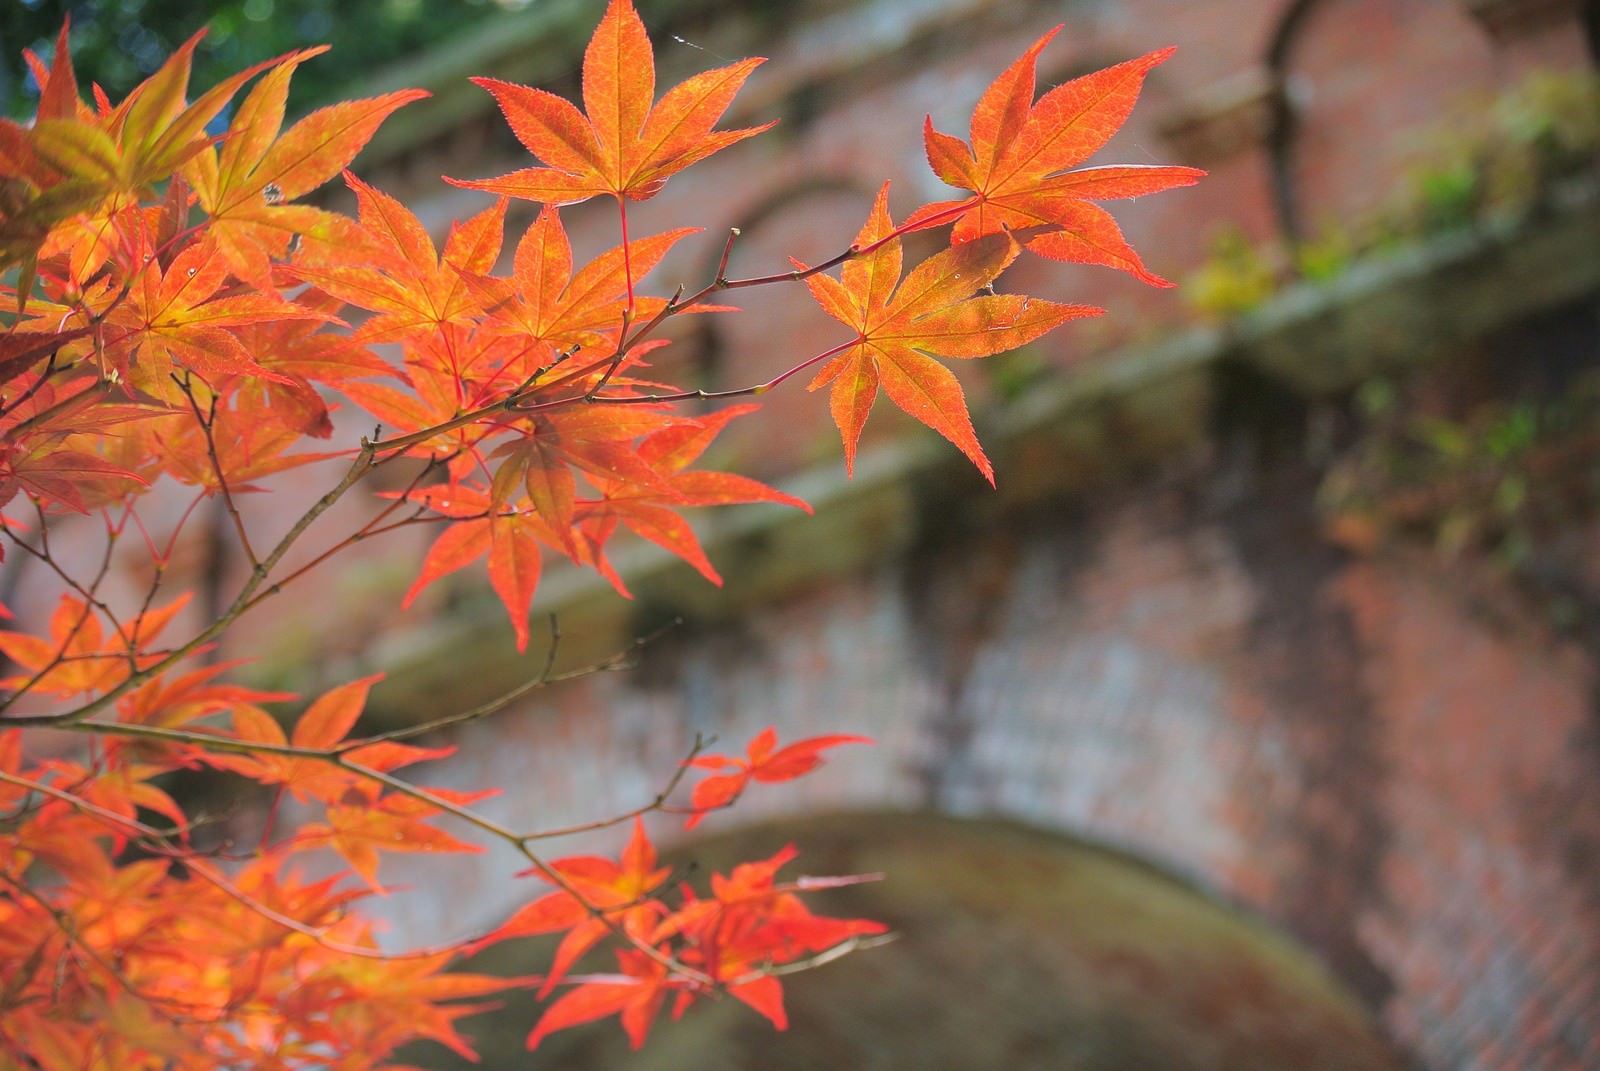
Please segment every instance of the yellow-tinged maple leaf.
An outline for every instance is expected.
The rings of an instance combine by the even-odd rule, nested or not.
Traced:
[[[269,288],[271,260],[284,258],[297,242],[300,261],[342,261],[359,243],[356,228],[346,217],[310,206],[288,203],[328,181],[344,169],[393,110],[429,94],[411,88],[360,100],[339,102],[310,113],[281,134],[289,81],[299,63],[323,50],[315,49],[290,55],[267,73],[242,102],[219,149],[207,147],[187,163],[182,172],[191,184],[222,259],[238,277]]]
[[[895,404],[957,445],[992,483],[994,474],[972,427],[961,388],[953,373],[932,358],[974,358],[988,356],[1024,345],[1069,320],[1103,313],[1102,309],[1013,295],[971,296],[991,283],[1015,258],[1020,248],[1009,233],[1001,232],[960,243],[920,263],[901,281],[902,258],[899,238],[883,242],[870,253],[845,262],[838,280],[820,273],[804,280],[823,310],[858,334],[823,366],[808,389],[832,384],[830,407],[843,439],[847,469],[852,471],[860,432],[881,386]],[[886,182],[854,246],[867,249],[893,233]]]
[[[459,271],[488,271],[499,254],[505,206],[505,200],[454,228],[443,261],[422,222],[402,203],[346,171],[344,179],[358,199],[360,227],[371,253],[364,261],[318,266],[297,264],[290,272],[343,300],[378,314],[357,329],[356,338],[363,342],[392,341],[432,333],[447,324],[467,322],[477,309]]]
[[[280,298],[275,291],[236,293],[224,288],[230,273],[214,242],[207,241],[190,244],[164,270],[159,260],[151,257],[128,292],[126,300],[106,312],[106,321],[126,331],[105,347],[105,355],[127,378],[152,394],[181,406],[170,379],[175,368],[187,368],[213,383],[218,377],[245,374],[287,382],[287,378],[261,366],[228,328],[271,320],[294,319],[331,320],[330,314]]]
[[[120,629],[104,630],[99,612],[71,593],[62,595],[51,618],[49,640],[20,632],[0,631],[0,652],[24,671],[0,680],[0,689],[27,689],[40,694],[62,697],[99,692],[117,686],[133,672],[158,661],[160,656],[145,650],[190,599],[187,592],[164,607],[149,610]]]
[[[640,18],[629,0],[612,0],[586,50],[582,75],[584,113],[563,98],[539,89],[488,78],[471,79],[494,95],[514,133],[529,151],[548,166],[524,169],[495,179],[471,181],[446,178],[452,184],[557,205],[576,203],[602,193],[642,200],[654,195],[671,175],[739,141],[770,128],[774,124],[728,131],[712,130],[744,82],[763,59],[750,58],[691,77],[654,102],[655,70],[652,47]]]

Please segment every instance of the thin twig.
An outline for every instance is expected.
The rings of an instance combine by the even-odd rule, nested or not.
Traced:
[[[247,530],[229,487],[225,473],[218,454],[214,433],[214,428],[218,410],[218,395],[212,394],[207,415],[202,413],[194,393],[190,377],[187,373],[180,377],[174,373],[172,377],[188,401],[195,418],[205,437],[208,455],[221,495],[239,541],[252,569],[258,566],[259,562],[248,535]]]

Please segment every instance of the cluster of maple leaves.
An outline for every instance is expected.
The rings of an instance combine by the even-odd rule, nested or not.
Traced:
[[[482,558],[522,650],[543,559],[558,554],[623,586],[605,551],[624,528],[718,578],[682,512],[690,507],[798,500],[743,476],[693,467],[726,424],[753,404],[692,417],[674,402],[759,394],[806,370],[827,388],[848,465],[879,389],[991,474],[948,360],[999,354],[1097,309],[993,292],[996,279],[1022,253],[1112,266],[1159,286],[1096,200],[1191,184],[1201,173],[1184,167],[1077,167],[1121,126],[1161,51],[1058,86],[1034,101],[1034,67],[1046,33],[977,102],[969,143],[925,127],[934,172],[968,195],[891,219],[886,184],[853,242],[829,263],[728,279],[729,235],[716,276],[693,294],[645,295],[638,282],[695,228],[631,236],[626,210],[687,166],[767,128],[715,129],[757,58],[698,74],[656,98],[651,43],[629,0],[611,0],[583,60],[583,110],[543,90],[480,78],[539,165],[490,180],[446,180],[497,195],[490,207],[452,227],[441,251],[408,207],[344,170],[388,114],[426,94],[412,90],[331,105],[283,129],[289,78],[315,47],[257,65],[188,100],[192,39],[122,102],[81,97],[64,26],[50,64],[30,55],[41,96],[31,124],[0,120],[0,270],[8,270],[0,351],[0,552],[32,557],[61,581],[46,628],[0,630],[9,672],[0,682],[0,1068],[374,1068],[403,1043],[426,1037],[471,1055],[454,1024],[489,995],[529,984],[551,1000],[527,1040],[614,1013],[637,1046],[660,1009],[727,992],[783,1028],[781,975],[881,934],[879,923],[814,916],[800,894],[854,879],[778,878],[793,848],[713,877],[709,895],[670,882],[638,815],[672,807],[663,799],[596,825],[634,823],[620,858],[542,856],[542,836],[499,826],[471,808],[484,794],[423,787],[392,772],[450,752],[406,741],[489,712],[476,710],[376,736],[353,736],[374,677],[333,688],[283,726],[269,708],[294,699],[228,682],[231,665],[197,662],[235,620],[354,542],[404,526],[438,528],[411,592]],[[360,901],[377,893],[383,853],[481,851],[439,821],[512,843],[551,890],[476,941],[407,954],[381,951]],[[799,282],[844,331],[840,343],[765,383],[713,394],[676,389],[646,364],[669,317],[713,310],[722,291]],[[150,532],[137,504],[156,485],[225,503],[249,578],[199,631],[171,639],[187,596],[162,590],[178,531]],[[203,767],[235,774],[302,803],[306,821],[248,847],[222,845],[162,787],[165,774]],[[768,729],[740,756],[691,754],[684,768],[707,771],[682,809],[691,827],[752,785],[804,776],[849,735],[815,737],[782,747]],[[233,504],[276,472],[329,457],[349,464],[344,477],[267,547]],[[415,475],[362,526],[293,570],[284,561],[328,509],[377,467],[399,462]],[[447,972],[460,955],[529,934],[563,934],[550,970],[534,981]],[[557,208],[602,194],[617,203],[620,244],[577,265]],[[119,607],[105,594],[112,542],[136,530],[156,567],[142,601]],[[58,514],[100,515],[108,551],[98,562],[63,561],[48,539]],[[330,439],[339,398],[387,428],[353,447],[306,451],[307,439]],[[950,246],[904,272],[902,235],[949,225]],[[542,204],[499,275],[508,198]],[[354,219],[300,200],[342,173],[359,206]],[[605,941],[615,945],[616,973],[572,975],[579,959]],[[349,871],[310,879],[306,864],[333,851]]]

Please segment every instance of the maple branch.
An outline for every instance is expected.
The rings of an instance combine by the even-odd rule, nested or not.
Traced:
[[[484,719],[502,710],[530,694],[548,686],[626,667],[632,651],[654,637],[647,637],[636,641],[633,649],[613,654],[604,660],[558,674],[552,673],[560,635],[552,616],[552,637],[543,670],[538,676],[489,701],[464,711],[337,745],[329,753],[337,755],[379,743],[405,740]]]
[[[619,206],[621,241],[623,255],[626,290],[626,304],[624,312],[624,327],[621,337],[626,337],[626,321],[631,317],[635,304],[628,222],[626,207],[626,197],[618,192],[616,199]]]
[[[875,935],[855,935],[825,950],[810,957],[784,964],[771,964],[723,983],[731,988],[769,976],[778,977],[800,973],[818,968],[854,952],[885,946],[900,939],[900,935],[893,932]]]
[[[627,337],[633,314],[630,286],[630,301],[622,316],[619,331],[619,343],[604,372],[597,382],[586,392],[586,396],[591,397],[595,396],[609,383],[616,372],[621,366],[632,344]]]
[[[218,637],[242,614],[258,602],[254,597],[276,567],[315,521],[338,501],[373,467],[376,448],[364,437],[359,452],[342,479],[311,506],[290,528],[264,559],[257,564],[231,603],[215,621],[186,642],[151,665],[132,673],[124,680],[92,700],[68,711],[5,718],[3,724],[15,726],[44,725],[64,727],[87,719],[145,681],[157,675]],[[0,710],[5,710],[11,699]]]
[[[181,378],[175,374],[171,376],[185,396],[206,440],[208,457],[227,511],[241,546],[252,568],[256,567],[259,563],[242,518],[230,490],[217,450],[213,429],[217,414],[218,394],[212,393],[208,414],[202,414],[193,390],[190,375],[186,372]]]
[[[82,936],[72,915],[48,902],[35,890],[4,872],[0,872],[0,881],[35,904],[52,919],[69,944],[87,957],[127,992],[159,1012],[174,1024],[188,1024],[215,1021],[211,1018],[199,1017],[168,1009],[184,1009],[188,1012],[203,1011],[216,1013],[219,1009],[169,996],[154,995],[145,992],[100,950]]]
[[[714,281],[721,282],[726,281],[726,273],[735,242],[741,234],[740,228],[731,226],[723,247],[714,276]]]
[[[197,875],[267,920],[307,937],[331,951],[372,959],[393,959],[424,958],[452,950],[455,946],[396,953],[344,942],[328,937],[325,931],[297,920],[271,907],[242,889],[189,849],[171,848],[162,832],[139,820],[121,815],[74,794],[49,785],[0,770],[0,782],[55,798],[79,810],[136,835],[148,849],[163,857],[180,861],[189,872]]]
[[[764,382],[744,387],[715,391],[698,389],[665,394],[595,397],[577,396],[524,407],[518,411],[526,412],[565,407],[579,403],[612,405],[657,404],[688,400],[713,400],[746,396],[759,396],[775,388],[806,369],[855,346],[862,340],[858,337],[830,348],[805,360]]]
[[[669,780],[650,802],[613,816],[588,822],[523,834],[522,840],[550,839],[575,835],[610,828],[646,814],[661,811],[667,811],[666,802],[689,772],[691,761],[713,743],[697,732],[690,749]]]
[[[415,516],[378,528],[381,521],[409,501],[409,495],[416,490],[423,480],[441,461],[437,458],[430,458],[427,463],[415,474],[403,492],[353,533],[278,580],[267,590],[256,595],[241,608],[241,612],[247,612],[260,603],[278,593],[288,584],[308,573],[332,557],[366,539],[416,523],[430,522],[439,518],[423,516]]]

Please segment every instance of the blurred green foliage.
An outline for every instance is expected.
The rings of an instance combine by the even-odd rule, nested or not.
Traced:
[[[1421,538],[1449,559],[1465,554],[1486,555],[1515,573],[1531,566],[1542,543],[1594,513],[1600,495],[1600,380],[1592,374],[1578,377],[1552,398],[1490,400],[1460,415],[1431,412],[1387,379],[1370,380],[1355,395],[1355,412],[1363,427],[1349,449],[1327,472],[1318,496],[1325,514],[1347,541],[1368,548],[1399,537]]]
[[[1212,238],[1210,256],[1204,265],[1184,282],[1184,295],[1190,307],[1207,319],[1225,320],[1250,311],[1268,300],[1279,287],[1278,274],[1264,252],[1253,245],[1242,231],[1230,225],[1218,230]]]
[[[1600,77],[1589,71],[1537,71],[1506,92],[1467,111],[1463,117],[1418,136],[1433,146],[1425,162],[1399,181],[1384,210],[1367,219],[1330,221],[1290,250],[1254,245],[1235,225],[1223,224],[1214,235],[1210,259],[1184,283],[1188,303],[1202,318],[1220,322],[1250,312],[1291,281],[1325,282],[1337,277],[1359,256],[1378,254],[1415,239],[1464,226],[1493,213],[1533,211],[1561,181],[1585,173],[1600,176]]]
[[[333,54],[301,67],[294,80],[289,108],[298,114],[337,97],[348,84],[406,56],[425,50],[454,32],[503,11],[524,7],[528,0],[363,0],[355,5],[334,0],[4,0],[0,4],[0,99],[8,116],[26,119],[35,108],[36,89],[20,54],[29,47],[48,60],[63,18],[70,14],[73,61],[86,83],[91,76],[116,100],[155,70],[173,49],[204,25],[209,31],[196,52],[193,85],[203,88],[248,65],[299,47],[322,43],[332,44]]]

